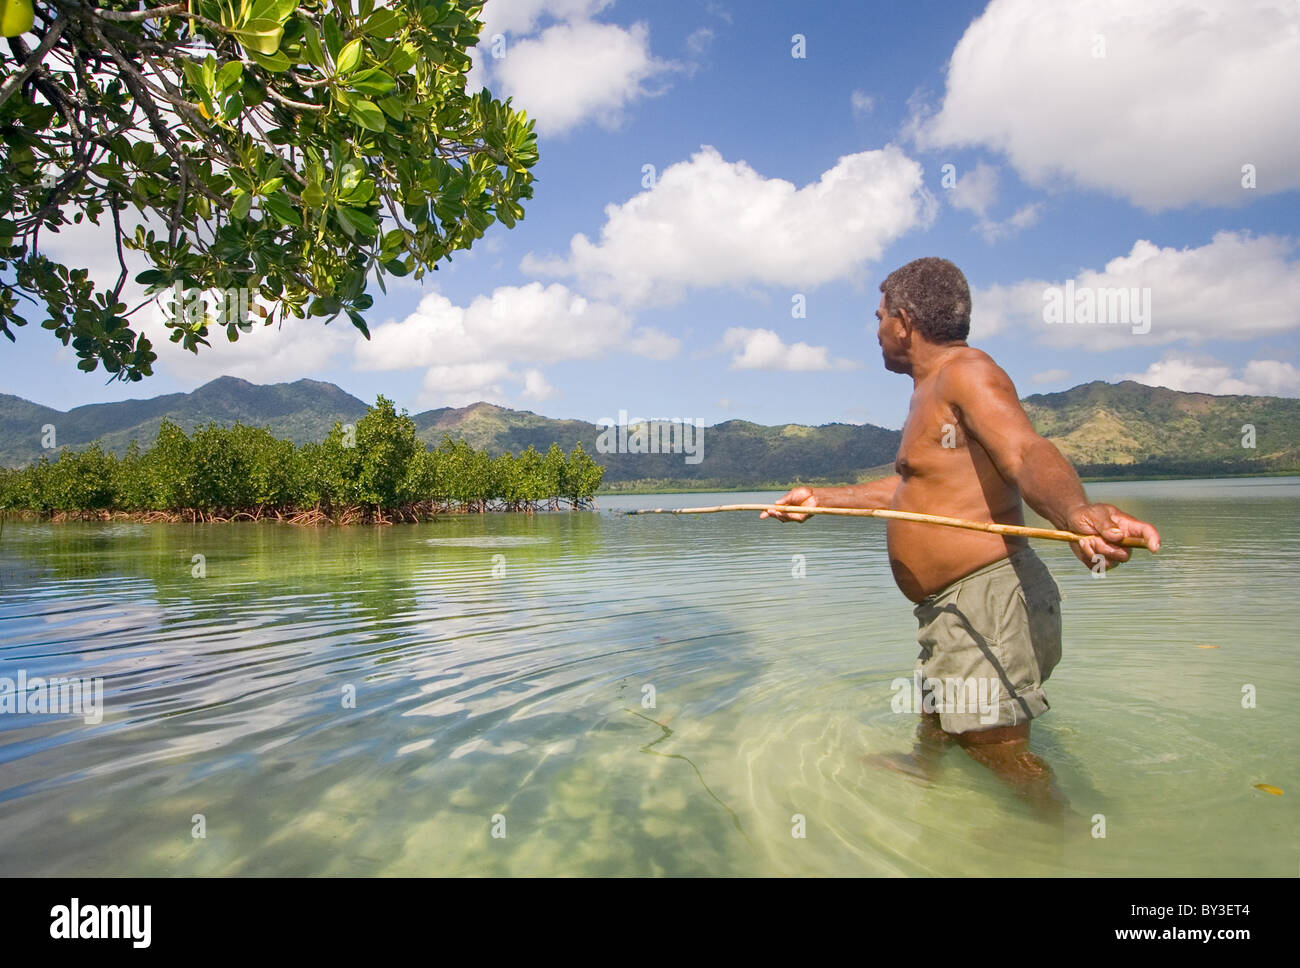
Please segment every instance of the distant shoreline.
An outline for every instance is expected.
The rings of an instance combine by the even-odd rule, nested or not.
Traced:
[[[1081,476],[1083,483],[1117,483],[1147,481],[1238,479],[1300,476],[1299,469],[1246,473],[1201,474],[1192,476],[1184,474],[1153,474],[1135,475]],[[638,487],[612,490],[598,489],[594,494],[595,498],[661,494],[696,493],[742,493],[773,490],[783,492],[804,482],[794,481],[780,484],[737,487]],[[867,481],[807,484],[811,487],[840,487],[868,483]]]

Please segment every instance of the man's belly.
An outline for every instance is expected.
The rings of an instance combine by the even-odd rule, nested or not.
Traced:
[[[887,525],[888,552],[894,577],[901,591],[914,602],[918,602],[977,569],[1007,556],[1026,545],[1024,538],[1009,538],[989,533],[936,525],[890,520]],[[895,508],[980,521],[998,520],[1004,523],[1023,524],[1023,517],[1019,510],[992,515],[984,503],[953,506],[947,503],[928,506],[919,500],[912,501],[901,486],[895,501]]]

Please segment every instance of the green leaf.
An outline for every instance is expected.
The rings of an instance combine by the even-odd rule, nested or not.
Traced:
[[[321,70],[325,70],[327,66],[325,56],[321,44],[320,35],[314,24],[309,21],[303,21],[304,40],[307,54],[307,59],[309,63]]]
[[[341,309],[341,303],[337,298],[331,297],[327,298],[321,297],[312,300],[309,309],[309,315],[336,316]]]
[[[365,22],[363,29],[366,34],[370,36],[387,38],[393,35],[402,22],[402,18],[392,10],[387,8],[381,8],[373,13]]]
[[[361,126],[369,130],[380,132],[386,130],[386,123],[382,110],[372,101],[363,99],[355,102],[351,109],[350,114]]]
[[[251,208],[252,196],[245,193],[240,193],[236,198],[231,208],[231,216],[233,219],[244,220],[248,215]]]
[[[365,166],[349,161],[340,167],[339,172],[341,176],[339,183],[339,191],[345,194],[351,193],[360,183],[366,172]]]
[[[336,60],[336,74],[341,75],[346,75],[356,68],[361,62],[363,50],[361,38],[356,38],[343,47]]]
[[[231,121],[240,115],[244,106],[243,98],[239,92],[236,92],[226,99],[222,114],[222,118],[227,121]]]
[[[364,335],[366,339],[370,340],[370,333],[364,319],[359,312],[353,309],[348,309],[347,314],[355,327]]]
[[[405,113],[403,101],[397,97],[387,97],[379,100],[378,103],[385,113],[397,121],[405,121]]]
[[[276,193],[262,200],[263,210],[271,214],[282,223],[295,226],[302,226],[301,216],[293,206],[291,201],[284,193]]]
[[[322,33],[331,58],[337,63],[338,56],[343,44],[341,32],[337,20],[332,16],[324,16],[322,20]]]
[[[227,173],[232,182],[239,188],[248,193],[252,193],[254,190],[253,182],[243,170],[236,168],[230,168]]]
[[[277,53],[283,34],[283,27],[274,20],[258,19],[249,22],[244,28],[234,31],[235,35],[244,47],[266,55]]]
[[[277,73],[286,71],[290,68],[291,63],[286,55],[278,50],[270,55],[261,54],[255,51],[246,51],[254,61],[269,71]]]
[[[282,24],[296,8],[298,0],[258,0],[252,5],[251,19],[268,19]]]
[[[377,68],[369,68],[358,73],[353,77],[349,85],[353,89],[370,95],[385,95],[394,90],[396,83],[392,77]]]
[[[206,93],[208,89],[205,79],[202,66],[187,58],[182,61],[182,69],[186,80],[193,91],[200,94]]]
[[[368,178],[361,182],[341,200],[353,207],[364,206],[373,197],[376,186],[374,181]]]
[[[233,3],[222,2],[221,21],[233,25],[245,23],[252,18],[251,4],[253,0],[240,0],[237,14],[233,8]]]
[[[378,234],[378,226],[372,218],[364,213],[346,206],[338,206],[336,210],[341,220],[346,223],[353,229],[365,236],[372,237]]]
[[[411,43],[405,42],[389,57],[386,65],[393,74],[404,74],[416,61],[418,57],[417,51]]]
[[[243,69],[243,65],[241,61],[234,60],[227,63],[221,67],[216,76],[216,86],[223,91],[228,90],[240,79]]]
[[[325,202],[325,196],[321,188],[317,185],[310,182],[300,195],[306,205],[313,208],[319,208],[323,206]]]

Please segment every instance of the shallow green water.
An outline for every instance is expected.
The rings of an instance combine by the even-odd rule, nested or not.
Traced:
[[[1034,725],[1033,747],[1052,767],[1073,811],[1063,830],[1043,820],[958,749],[930,784],[871,766],[864,755],[911,749],[914,717],[891,712],[891,680],[910,675],[917,648],[911,607],[889,580],[881,522],[826,519],[786,526],[748,514],[624,517],[610,509],[768,501],[775,493],[604,498],[601,513],[464,516],[418,526],[316,530],[269,525],[5,525],[0,540],[0,675],[103,677],[105,713],[98,724],[74,715],[0,714],[0,875],[451,874],[1283,875],[1300,870],[1296,728],[1300,478],[1090,485],[1089,493],[1157,523],[1167,547],[1095,580],[1063,544],[1036,543],[1064,592],[1065,657],[1046,687],[1053,709]],[[1243,684],[1256,687],[1256,709],[1242,708]],[[205,555],[206,578],[193,577],[193,555]],[[1096,814],[1105,815],[1106,838],[1093,837]],[[807,577],[791,577],[801,554]]]

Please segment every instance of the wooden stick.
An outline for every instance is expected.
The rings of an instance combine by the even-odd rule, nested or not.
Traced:
[[[786,505],[737,504],[711,507],[675,509],[644,509],[627,511],[630,515],[656,513],[683,514],[697,514],[736,511],[769,511],[787,513],[875,517],[941,525],[1006,535],[1040,538],[1077,543],[1090,536],[1067,531],[988,522],[982,522],[928,514],[887,509],[865,509]],[[1124,537],[1118,544],[1129,547],[1147,547],[1147,540],[1142,536]]]

